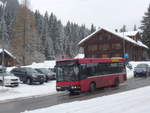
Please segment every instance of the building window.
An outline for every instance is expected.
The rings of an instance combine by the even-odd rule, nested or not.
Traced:
[[[99,41],[102,41],[103,37],[101,36],[99,36]]]
[[[135,35],[133,38],[136,42],[137,38]]]
[[[122,47],[120,43],[115,43],[117,44],[112,44],[112,49],[121,49],[121,47]]]
[[[109,50],[109,45],[108,44],[104,44],[102,48],[104,50]]]
[[[103,50],[103,45],[99,45],[99,50]]]
[[[112,56],[114,57],[122,57],[121,54],[117,53]]]
[[[90,45],[92,46],[88,46],[88,51],[97,51],[97,47],[99,46],[95,45]]]
[[[108,58],[109,57],[108,54],[102,54],[101,57],[104,58]]]

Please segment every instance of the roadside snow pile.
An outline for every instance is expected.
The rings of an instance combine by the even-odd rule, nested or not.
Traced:
[[[53,69],[55,67],[56,63],[56,61],[55,60],[51,60],[49,61],[45,61],[41,63],[35,63],[35,62],[31,64],[33,65],[22,66],[25,67],[38,68],[49,68]],[[7,71],[10,72],[14,67],[15,69],[15,66],[13,67],[7,67]]]
[[[2,86],[0,86],[0,93],[1,93],[5,92],[9,90],[10,89]]]
[[[54,60],[50,60],[52,61],[45,61],[41,63],[35,63],[35,62],[31,64],[33,65],[25,66],[26,67],[39,68],[54,68],[56,64],[56,61]]]
[[[13,88],[6,88],[0,87],[0,101],[11,99],[21,98],[24,97],[24,98],[33,96],[46,95],[58,93],[56,91],[56,84],[55,82],[57,81],[51,81],[47,83],[45,83],[42,85],[31,85],[21,84],[17,87]],[[4,91],[5,90],[7,91]]]
[[[84,58],[86,56],[83,54],[76,54],[78,55],[74,57],[76,58]]]
[[[63,104],[57,105],[47,108],[34,110],[32,111],[27,111],[23,113],[75,113],[73,112],[80,113],[149,113],[150,99],[150,95],[146,93],[149,92],[150,92],[150,87],[144,87],[146,88],[142,88],[134,90],[107,96],[100,97],[84,101],[78,101],[70,103]]]

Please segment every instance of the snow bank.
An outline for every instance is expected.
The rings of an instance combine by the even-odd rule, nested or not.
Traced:
[[[86,56],[83,54],[76,54],[78,55],[74,57],[76,58],[84,58]]]
[[[35,96],[42,95],[46,95],[53,94],[57,93],[56,88],[56,81],[50,81],[50,82],[42,84],[43,85],[31,85],[21,84],[17,87],[13,88],[10,88],[0,87],[0,101],[11,99],[13,99],[25,97]]]
[[[150,92],[150,87],[144,87],[146,88],[142,88],[134,90],[107,96],[100,97],[84,101],[78,101],[70,103],[63,104],[57,105],[48,108],[33,110],[35,111],[27,111],[23,113],[75,113],[73,112],[78,113],[149,113],[150,99],[150,95],[146,93],[149,92]]]
[[[45,61],[41,63],[34,63],[36,62],[32,63],[33,64],[25,67],[39,68],[54,68],[56,64],[56,61],[54,60],[50,60],[52,61]]]
[[[38,68],[54,68],[56,64],[56,61],[54,60],[50,60],[52,61],[45,61],[41,63],[37,63],[33,62],[32,65],[22,66],[25,67]],[[15,66],[13,67],[7,67],[7,71],[10,72],[14,67],[15,69]]]

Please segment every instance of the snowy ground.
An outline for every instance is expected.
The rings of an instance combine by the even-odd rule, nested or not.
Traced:
[[[17,87],[13,88],[4,87],[0,87],[0,101],[2,101],[10,99],[20,98],[25,97],[23,98],[28,97],[42,95],[47,95],[54,94],[56,93],[56,89],[55,84],[56,84],[55,82],[57,81],[50,81],[47,83],[42,84],[44,85],[31,85],[21,84]]]
[[[35,111],[27,111],[23,113],[150,113],[149,107],[150,105],[150,95],[147,93],[150,92],[150,87],[144,87],[146,88],[142,88],[134,90],[107,96],[100,97],[84,101],[78,101],[70,103],[63,104],[57,105],[48,108],[33,110]]]

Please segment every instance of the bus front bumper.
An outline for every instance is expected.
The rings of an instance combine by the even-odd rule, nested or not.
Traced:
[[[57,86],[56,89],[58,91],[66,91],[64,90],[73,91],[80,91],[80,86],[79,85],[69,86],[65,85],[67,86]]]

